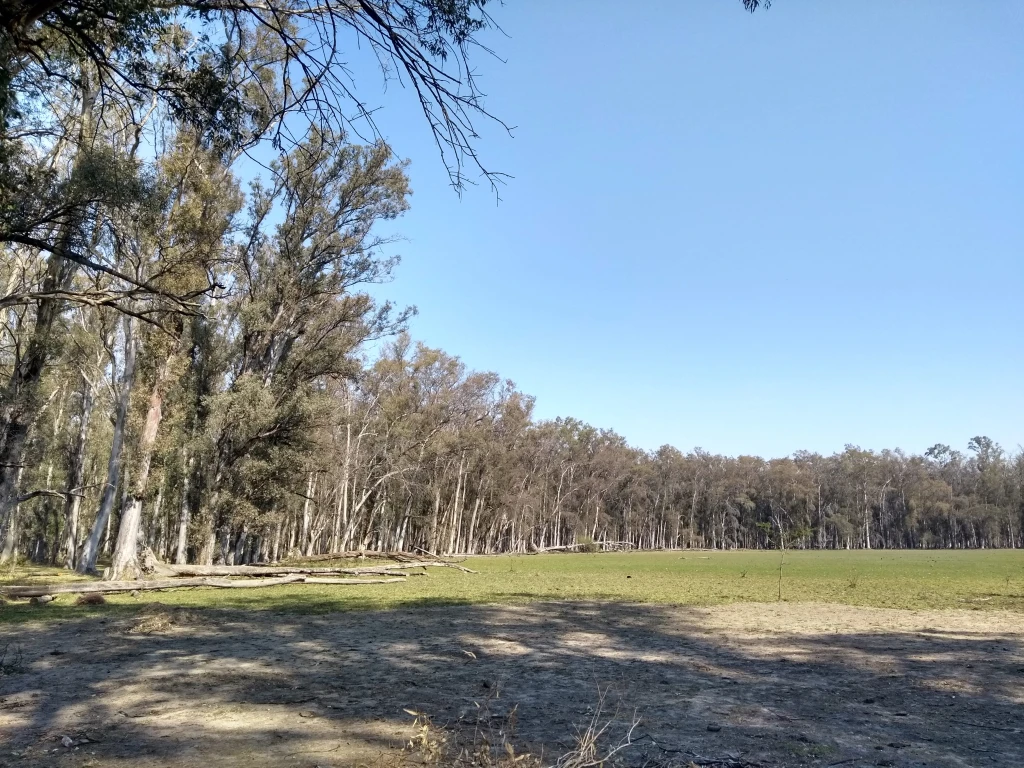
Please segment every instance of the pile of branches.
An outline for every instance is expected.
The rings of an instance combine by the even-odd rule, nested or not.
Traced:
[[[629,551],[639,549],[634,543],[627,541],[594,541],[574,544],[537,548],[537,547],[530,549],[530,554],[539,554],[551,552],[568,552],[601,551],[607,552],[616,551]]]
[[[142,576],[137,580],[77,582],[0,587],[0,595],[9,598],[43,598],[61,594],[111,593],[169,589],[186,587],[250,588],[295,584],[361,585],[403,582],[409,577],[426,575],[426,569],[434,567],[454,568],[467,573],[477,573],[459,564],[439,559],[427,560],[403,553],[400,562],[368,566],[346,567],[335,566],[315,567],[303,565],[174,565],[161,562],[148,549],[142,557]],[[370,553],[339,553],[316,558],[320,560],[339,560],[365,556]],[[400,558],[386,557],[392,561]]]

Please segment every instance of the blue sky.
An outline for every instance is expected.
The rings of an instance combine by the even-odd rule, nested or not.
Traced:
[[[411,159],[412,210],[396,224],[404,264],[381,295],[421,309],[411,328],[414,337],[462,357],[471,368],[497,371],[537,398],[538,417],[572,416],[619,432],[635,445],[781,456],[803,448],[831,453],[847,443],[921,451],[937,441],[964,448],[969,437],[985,433],[1011,449],[1024,442],[1024,6],[1017,2],[901,2],[777,0],[769,11],[748,15],[737,0],[644,3],[514,0],[493,10],[507,36],[487,37],[506,63],[476,57],[489,108],[515,126],[514,139],[486,125],[479,148],[488,166],[512,174],[498,205],[486,186],[455,196],[408,90],[375,91],[362,78],[360,94],[382,105],[379,127],[400,154]]]

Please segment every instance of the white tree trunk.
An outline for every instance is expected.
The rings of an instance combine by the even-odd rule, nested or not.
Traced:
[[[190,507],[191,475],[195,458],[186,452],[187,458],[184,463],[184,473],[181,504],[179,510],[179,518],[177,538],[177,545],[175,559],[175,564],[185,564],[187,557],[187,540],[190,515]]]
[[[83,378],[82,405],[79,428],[73,455],[71,470],[67,486],[68,495],[65,504],[65,528],[61,551],[61,557],[66,568],[73,569],[76,563],[80,520],[81,494],[85,469],[85,456],[89,426],[95,402],[94,389],[91,382]]]
[[[306,498],[303,505],[301,535],[299,543],[300,548],[303,554],[307,556],[311,554],[312,541],[310,536],[311,510],[312,498],[315,491],[316,481],[316,474],[311,471],[308,478]]]
[[[101,536],[108,525],[114,502],[118,480],[121,472],[122,451],[128,408],[135,370],[136,348],[131,319],[126,317],[124,324],[125,340],[125,360],[120,390],[118,394],[115,422],[107,473],[107,478],[101,499],[100,509],[89,536],[84,545],[77,567],[78,571],[82,573],[95,572]]]
[[[133,491],[125,506],[120,523],[109,576],[112,581],[136,577],[139,572],[137,560],[138,542],[143,500],[147,491],[154,446],[162,418],[163,389],[173,369],[174,357],[172,353],[159,367],[150,397],[147,413],[139,445],[139,463]]]

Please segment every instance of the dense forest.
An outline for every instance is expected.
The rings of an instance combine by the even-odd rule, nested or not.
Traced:
[[[108,341],[69,328],[95,356],[56,367],[46,381],[48,403],[33,432],[26,488],[55,487],[84,496],[39,496],[19,506],[17,542],[32,560],[73,564],[80,540],[93,526],[102,553],[117,545],[118,521],[142,506],[136,535],[169,562],[243,563],[363,548],[453,553],[518,552],[604,541],[647,547],[992,547],[1021,545],[1024,453],[1011,457],[985,437],[971,439],[967,455],[938,444],[922,456],[855,448],[830,456],[802,452],[785,459],[717,456],[698,449],[686,454],[667,445],[654,453],[632,448],[620,435],[569,419],[538,422],[531,419],[532,400],[495,374],[470,372],[457,358],[398,336],[376,360],[335,357],[334,341],[346,348],[353,342],[347,333],[336,341],[322,330],[294,335],[276,367],[252,369],[255,349],[265,360],[270,341],[258,345],[238,318],[270,316],[241,293],[217,313],[218,322],[196,318],[180,351],[143,365],[138,350],[135,377],[125,382],[125,334],[142,349],[163,339],[93,315],[68,320],[109,328]],[[127,400],[120,479],[108,476],[114,427],[126,392]],[[115,487],[111,512],[95,530],[104,490]],[[153,438],[154,405],[164,416]]]
[[[0,333],[0,554],[92,572],[109,557],[111,577],[133,573],[142,545],[175,563],[245,563],[353,549],[420,550],[435,553],[522,552],[569,546],[700,547],[1003,547],[1024,545],[1024,453],[1010,455],[987,437],[972,438],[964,453],[938,444],[921,456],[852,447],[832,457],[803,452],[779,460],[633,448],[620,435],[573,420],[536,421],[532,398],[496,374],[470,371],[456,356],[415,343],[405,332],[410,312],[375,299],[399,263],[378,224],[399,217],[410,203],[406,166],[372,130],[372,117],[339,73],[337,36],[346,30],[377,53],[383,75],[396,71],[412,85],[457,188],[467,183],[467,167],[494,183],[474,153],[472,117],[487,119],[464,57],[477,32],[490,24],[481,2],[421,1],[338,4],[82,0],[68,4],[16,2],[0,15],[0,274],[3,323]],[[252,148],[270,146],[275,158],[253,173]]]

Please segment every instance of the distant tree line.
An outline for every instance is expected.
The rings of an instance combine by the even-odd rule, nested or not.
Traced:
[[[35,562],[82,566],[86,558],[149,546],[168,562],[245,563],[357,549],[420,550],[435,553],[526,552],[595,542],[646,548],[973,548],[1021,546],[1024,511],[1024,453],[1010,455],[987,437],[972,438],[965,453],[938,444],[922,455],[848,447],[831,457],[802,451],[789,458],[730,457],[664,446],[653,453],[630,446],[620,435],[570,419],[534,421],[532,399],[495,374],[469,371],[459,359],[398,334],[370,361],[354,354],[367,337],[389,332],[398,319],[343,285],[368,267],[327,273],[310,263],[319,246],[302,243],[302,215],[297,210],[273,235],[238,252],[233,294],[185,323],[175,336],[99,307],[80,306],[64,316],[62,355],[44,377],[44,407],[34,425],[23,471],[23,487],[61,490],[21,501],[5,542],[9,557],[15,547]],[[390,165],[389,191],[377,203],[396,206],[403,189],[401,170]],[[375,155],[358,153],[360,168]]]

